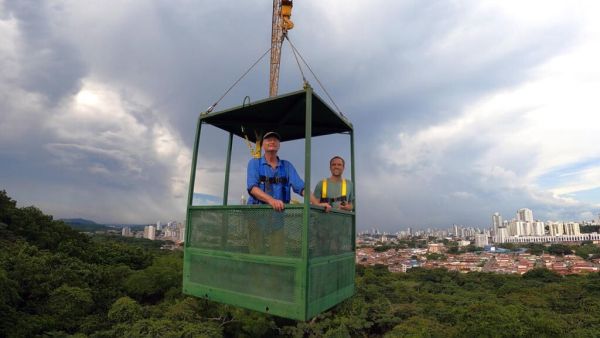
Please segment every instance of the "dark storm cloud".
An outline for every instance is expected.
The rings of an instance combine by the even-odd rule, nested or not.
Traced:
[[[182,4],[166,1],[139,4],[126,10],[125,19],[114,22],[110,29],[94,30],[89,37],[102,43],[89,45],[86,54],[100,77],[108,81],[121,83],[144,91],[153,100],[151,108],[162,112],[182,134],[189,146],[195,130],[189,123],[217,99],[270,45],[270,6],[258,6],[254,3],[217,3],[209,1]],[[261,97],[267,92],[268,76],[264,75],[268,65],[265,60],[243,83],[246,89],[240,98],[239,87],[220,104],[219,108],[241,103],[242,96]],[[253,79],[259,78],[262,73],[263,82],[260,87],[255,85],[249,86]],[[83,40],[90,33],[85,30],[80,32],[78,38]],[[247,20],[252,16],[257,20]],[[77,21],[71,25],[81,25]]]
[[[111,210],[110,221],[166,217],[183,218],[189,161],[198,114],[216,101],[243,72],[270,46],[271,3],[262,1],[225,2],[205,1],[133,1],[112,3],[67,1],[55,2],[0,0],[4,9],[2,20],[16,19],[17,33],[5,35],[16,47],[1,49],[12,57],[0,60],[0,65],[15,65],[15,74],[2,75],[0,109],[9,113],[0,117],[1,131],[14,131],[10,138],[0,135],[2,160],[14,160],[14,165],[0,169],[15,197],[44,206],[43,190],[57,190],[49,211],[68,217],[88,215],[102,221],[103,210]],[[291,39],[347,117],[355,124],[360,228],[378,224],[391,231],[399,226],[442,225],[453,222],[475,225],[487,222],[489,212],[509,213],[523,206],[541,207],[553,197],[541,196],[519,179],[534,167],[535,149],[521,149],[520,154],[505,156],[510,163],[484,164],[500,138],[487,136],[512,132],[512,124],[526,123],[518,109],[493,117],[493,123],[473,123],[478,130],[459,129],[466,135],[435,138],[428,128],[439,126],[447,129],[475,103],[497,92],[513,88],[529,81],[538,66],[573,47],[580,35],[577,17],[568,15],[533,23],[518,19],[487,3],[467,4],[446,1],[342,2],[295,1]],[[220,195],[227,134],[206,127],[202,131],[202,156],[199,193]],[[246,95],[254,102],[268,95],[268,56],[218,104],[216,111],[241,104]],[[238,200],[243,191],[248,150],[242,140],[235,140],[230,199]],[[288,44],[283,47],[280,93],[302,88],[302,79]],[[348,157],[347,140],[323,141],[312,165],[316,175],[327,175],[326,160],[335,153]],[[303,145],[285,143],[281,153],[303,171]],[[328,98],[305,67],[304,73],[321,98]],[[81,215],[70,214],[67,206],[75,208]],[[25,161],[21,154],[26,153],[34,160]]]
[[[19,54],[26,62],[21,62],[21,72],[19,80],[25,89],[41,93],[47,96],[54,104],[64,96],[76,93],[80,85],[79,81],[87,72],[87,67],[81,59],[76,47],[62,37],[60,29],[56,26],[60,24],[60,19],[64,14],[60,5],[54,5],[32,0],[15,1],[9,0],[4,3],[8,14],[17,19],[20,30]]]
[[[346,105],[358,102],[359,106],[349,106],[349,111],[360,108],[367,110],[353,116],[357,125],[369,130],[383,128],[385,136],[390,131],[387,127],[403,130],[421,127],[453,117],[468,104],[485,94],[523,82],[535,66],[555,56],[557,52],[567,49],[577,36],[577,32],[567,20],[554,26],[531,29],[515,27],[511,30],[503,31],[501,27],[515,25],[504,18],[495,18],[492,13],[485,13],[487,17],[474,20],[471,16],[473,10],[442,2],[423,8],[417,6],[395,20],[401,24],[390,31],[374,30],[367,36],[375,41],[363,40],[353,41],[354,50],[333,50],[330,55],[341,55],[327,69],[327,79],[334,79],[336,91],[345,101]],[[386,116],[380,119],[370,119],[370,112]],[[385,38],[377,39],[372,37],[385,34]],[[461,38],[460,33],[467,35]],[[477,44],[470,43],[475,39]]]

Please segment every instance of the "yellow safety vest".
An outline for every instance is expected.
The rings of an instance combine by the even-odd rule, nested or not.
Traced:
[[[341,194],[339,200],[344,201],[346,200],[347,190],[347,186],[346,179],[342,179]],[[322,184],[321,200],[327,200],[327,179],[323,179]],[[334,202],[339,199],[329,199],[333,202]]]

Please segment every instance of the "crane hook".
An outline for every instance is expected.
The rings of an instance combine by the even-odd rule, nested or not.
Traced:
[[[291,0],[282,0],[281,3],[281,15],[283,19],[282,22],[282,26],[284,30],[289,30],[293,28],[294,26],[293,22],[290,20],[293,4]]]

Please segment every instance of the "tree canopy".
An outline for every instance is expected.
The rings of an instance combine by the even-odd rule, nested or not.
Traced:
[[[301,337],[507,337],[524,336],[547,337],[592,337],[600,335],[600,273],[563,277],[545,269],[535,269],[522,276],[473,272],[464,274],[440,269],[413,268],[407,273],[390,273],[386,266],[356,267],[356,295],[308,322],[299,322],[185,296],[181,294],[182,252],[164,252],[146,240],[127,240],[113,236],[83,235],[33,207],[18,208],[4,191],[0,192],[0,337],[66,336],[79,337],[271,337],[278,336]],[[584,244],[576,253],[593,253],[593,248]]]

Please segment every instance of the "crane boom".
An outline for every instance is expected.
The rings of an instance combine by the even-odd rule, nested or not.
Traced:
[[[284,34],[286,34],[288,30],[293,28],[293,24],[290,19],[292,6],[292,0],[274,0],[273,3],[272,28],[271,47],[270,70],[269,97],[277,96],[278,90],[279,74],[281,58],[281,50]]]

